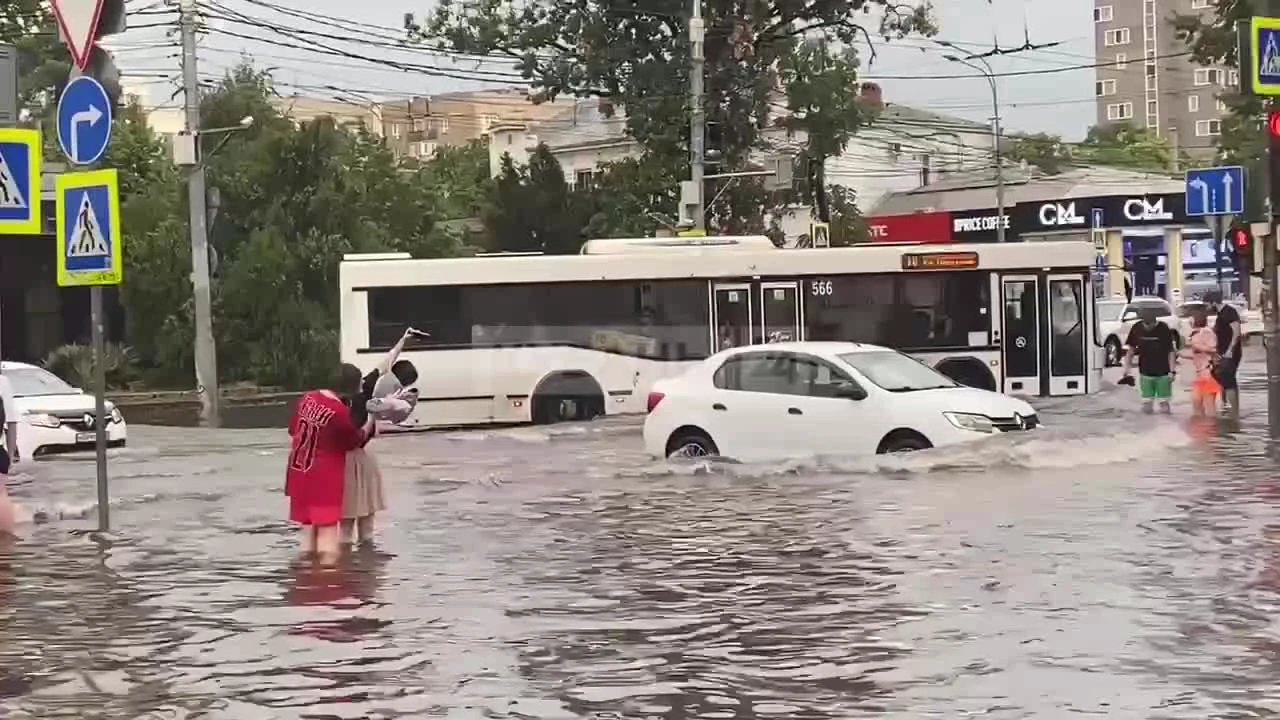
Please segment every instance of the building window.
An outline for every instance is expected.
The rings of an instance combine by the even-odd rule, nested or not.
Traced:
[[[1097,96],[1102,97],[1116,94],[1116,80],[1112,79],[1106,79],[1108,80],[1097,81],[1095,84],[1095,91]]]
[[[1127,66],[1127,53],[1116,53],[1115,56],[1114,67],[1117,69],[1125,69]]]
[[[392,123],[389,127],[389,133],[392,138],[400,138],[402,130],[400,123]]]
[[[1199,95],[1189,95],[1187,105],[1188,112],[1194,113],[1199,111]]]
[[[1146,112],[1148,116],[1158,115],[1158,102],[1154,100],[1147,101]]]
[[[1218,112],[1227,112],[1228,108],[1227,104],[1223,100],[1219,99],[1216,102],[1216,108]]]
[[[1094,12],[1094,18],[1095,22],[1108,22],[1113,20],[1113,7],[1108,5],[1109,6],[1103,6],[1095,7]]]
[[[432,128],[441,134],[447,133],[449,129],[449,122],[447,117],[443,116],[433,118],[432,123]]]
[[[1208,9],[1210,6],[1210,0],[1191,0],[1191,7],[1193,10]]]
[[[593,184],[594,170],[586,169],[588,170],[579,170],[575,172],[575,178],[574,185],[576,189],[589,190]]]
[[[421,118],[417,118],[413,120],[413,131],[418,132],[423,132],[425,129],[425,120]]]
[[[428,159],[434,157],[437,147],[436,143],[430,142],[421,142],[421,158]]]
[[[1239,69],[1231,69],[1228,74],[1228,85],[1235,87],[1239,85]]]
[[[1133,106],[1131,102],[1126,102],[1107,105],[1107,119],[1110,121],[1116,121],[1132,119],[1133,115]]]
[[[1225,75],[1221,69],[1213,68],[1196,68],[1193,74],[1193,81],[1196,86],[1219,85],[1224,83]]]
[[[497,123],[497,116],[493,114],[485,114],[481,116],[482,131],[487,131]]]
[[[1221,134],[1221,121],[1216,119],[1209,120],[1200,120],[1196,122],[1196,136],[1203,137],[1217,136]]]
[[[1109,30],[1104,33],[1104,44],[1107,46],[1117,46],[1130,44],[1130,28],[1120,28],[1119,29]]]
[[[670,360],[695,360],[707,357],[711,351],[708,287],[706,280],[633,280],[612,282],[579,282],[474,286],[385,287],[368,290],[369,326],[368,346],[379,349],[388,348],[401,338],[407,326],[429,331],[431,337],[412,340],[416,347],[447,347],[562,346],[597,349],[623,355]]]

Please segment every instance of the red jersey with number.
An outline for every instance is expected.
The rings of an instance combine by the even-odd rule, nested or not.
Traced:
[[[291,444],[286,477],[286,494],[290,499],[290,520],[309,525],[329,525],[338,523],[342,514],[345,465],[348,452],[361,446],[365,439],[362,429],[355,425],[345,404],[335,396],[321,391],[309,391],[299,400],[289,426]]]

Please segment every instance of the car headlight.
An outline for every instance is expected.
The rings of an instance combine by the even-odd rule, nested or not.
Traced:
[[[61,421],[56,417],[52,415],[44,413],[30,413],[23,416],[29,424],[36,427],[53,428],[57,428],[61,426]]]
[[[122,415],[117,407],[113,406],[110,412],[110,417],[112,422],[116,423],[120,423],[124,420]]]
[[[984,415],[967,413],[949,412],[944,412],[943,415],[951,424],[958,428],[975,432],[990,433],[994,432],[994,427],[990,418]]]

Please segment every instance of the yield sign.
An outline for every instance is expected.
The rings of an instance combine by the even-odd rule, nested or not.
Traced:
[[[62,37],[77,67],[82,71],[86,68],[94,43],[102,7],[103,0],[52,0],[53,9],[58,22]]]

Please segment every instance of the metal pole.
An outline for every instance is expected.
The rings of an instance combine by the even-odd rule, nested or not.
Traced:
[[[105,404],[106,387],[104,354],[104,322],[103,291],[101,286],[91,286],[91,320],[95,402],[95,434],[97,485],[97,501],[100,532],[108,532],[110,527],[109,495],[107,465],[107,437],[106,432],[107,416]]]
[[[218,427],[220,423],[219,403],[220,399],[217,370],[216,347],[213,331],[207,223],[205,168],[198,156],[188,178],[189,200],[189,213],[195,317],[195,344],[194,353],[197,389],[201,402],[201,425],[208,427]],[[194,137],[198,153],[199,145],[200,109],[196,54],[196,15],[195,0],[181,0],[182,63],[186,102],[186,130]]]
[[[1264,348],[1266,357],[1268,424],[1271,439],[1280,439],[1280,318],[1277,313],[1277,267],[1280,262],[1280,254],[1277,250],[1277,231],[1280,226],[1280,202],[1276,201],[1280,193],[1280,150],[1277,146],[1277,140],[1270,132],[1268,112],[1275,107],[1271,102],[1266,102],[1261,120],[1264,132],[1268,139],[1268,171],[1266,175],[1265,214],[1269,234],[1264,240],[1262,255],[1263,261],[1260,294],[1264,323]],[[1265,12],[1270,16],[1280,15],[1280,0],[1268,0],[1265,4]],[[1242,49],[1238,54],[1244,58],[1248,53]],[[1246,68],[1240,67],[1241,73],[1249,72]],[[1257,59],[1250,57],[1249,62],[1254,63]],[[1249,44],[1243,43],[1239,47],[1246,48]]]
[[[982,62],[991,87],[993,107],[993,149],[996,174],[997,230],[997,242],[1002,243],[1006,242],[1005,213],[1005,185],[1000,141],[1002,134],[997,83],[994,73],[984,58]]]
[[[690,75],[690,126],[691,160],[690,176],[696,195],[696,211],[693,218],[696,229],[706,231],[706,211],[704,200],[705,129],[704,92],[704,76],[705,68],[704,47],[705,27],[702,15],[702,0],[692,0],[692,13],[689,26],[691,60]]]

